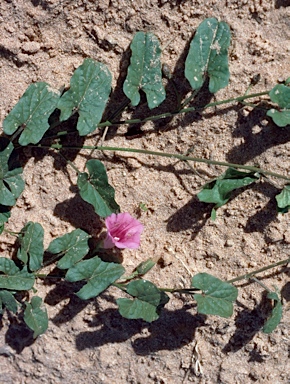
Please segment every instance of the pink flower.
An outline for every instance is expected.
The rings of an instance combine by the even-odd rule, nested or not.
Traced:
[[[129,213],[125,213],[115,214],[113,213],[105,219],[105,223],[107,228],[107,235],[103,245],[105,249],[112,248],[115,246],[118,248],[128,248],[135,249],[139,247],[140,243],[140,236],[144,228],[142,224],[137,220],[132,217]]]

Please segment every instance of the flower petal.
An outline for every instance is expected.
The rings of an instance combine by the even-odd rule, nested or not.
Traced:
[[[114,245],[119,248],[130,248],[134,249],[139,247],[140,243],[140,236],[144,228],[142,224],[138,220],[133,218],[129,213],[125,213],[115,214],[113,213],[105,219],[105,223],[108,231],[107,236],[104,242],[104,248],[110,248],[114,246]]]

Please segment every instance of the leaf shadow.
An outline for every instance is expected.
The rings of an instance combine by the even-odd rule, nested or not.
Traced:
[[[189,229],[193,230],[191,239],[193,240],[211,216],[211,211],[215,204],[204,203],[199,201],[197,196],[194,196],[189,202],[173,214],[167,221],[167,230],[170,232],[177,232]],[[278,213],[276,209],[275,196],[279,190],[271,184],[266,182],[262,183],[257,183],[238,189],[232,192],[229,202],[231,201],[246,190],[251,189],[257,192],[262,193],[271,198],[270,199],[266,206],[260,207],[261,209],[252,216],[248,218],[246,226],[244,228],[244,232],[248,233],[255,232],[259,232],[264,233],[265,228],[273,221],[276,219]]]
[[[102,117],[102,121],[109,121],[113,122],[120,119],[119,112],[122,114],[122,108],[129,104],[129,100],[126,96],[123,91],[123,84],[125,80],[127,72],[128,67],[130,62],[130,56],[131,54],[130,47],[129,45],[123,53],[119,61],[119,75],[117,79],[115,88],[111,92],[109,100],[106,106]],[[118,125],[113,126],[115,125],[102,129],[103,133],[107,129],[106,136],[106,140],[112,139],[116,136],[118,129]]]
[[[290,0],[276,0],[275,3],[275,8],[277,9],[282,7],[286,7],[285,8],[289,6],[290,6]]]
[[[19,354],[23,351],[24,348],[28,347],[33,344],[35,340],[33,337],[33,331],[24,323],[23,318],[23,314],[17,316],[13,316],[7,312],[8,313],[9,325],[5,335],[5,343],[8,345]]]
[[[82,300],[74,294],[84,285],[84,282],[78,282],[73,284],[65,281],[60,281],[46,296],[44,302],[50,306],[55,306],[60,303],[66,299],[69,299],[69,302],[61,308],[61,309],[51,320],[54,324],[59,325],[63,324],[70,321],[86,307],[90,302],[90,300]]]
[[[73,227],[81,229],[90,234],[94,236],[98,235],[102,231],[103,223],[99,216],[96,214],[92,205],[86,202],[77,194],[72,198],[64,201],[57,204],[56,205],[53,212],[55,216],[59,217],[63,221],[70,223]]]
[[[40,7],[44,10],[48,10],[49,12],[50,8],[50,5],[46,2],[48,1],[38,0],[31,0],[32,5],[35,7],[42,6]]]
[[[187,311],[186,307],[179,310],[171,311],[163,309],[159,319],[152,323],[148,323],[141,320],[129,320],[122,317],[116,309],[108,309],[98,314],[89,326],[99,328],[96,330],[83,332],[76,336],[76,346],[79,351],[83,350],[87,348],[94,348],[99,347],[108,343],[118,343],[123,342],[140,333],[146,329],[149,335],[139,337],[132,342],[132,347],[137,355],[147,355],[162,350],[173,350],[178,349],[185,345],[190,343],[194,338],[195,332],[197,328],[204,325],[206,316],[200,315],[193,315]]]
[[[246,224],[244,228],[244,232],[247,233],[258,232],[263,233],[269,224],[274,221],[277,217],[278,213],[276,205],[275,197],[279,191],[275,186],[268,182],[261,183],[257,183],[252,186],[252,190],[257,193],[260,193],[269,198],[268,203],[264,206],[257,206],[257,212],[253,215],[248,218]],[[265,241],[268,242],[267,236],[265,233]]]
[[[240,305],[243,309],[236,317],[235,321],[236,329],[235,333],[233,334],[228,342],[223,349],[222,352],[226,354],[230,352],[236,352],[248,344],[252,340],[256,333],[260,331],[264,324],[271,311],[271,306],[270,301],[266,298],[267,293],[264,291],[260,302],[255,308],[251,310],[241,304]],[[252,358],[257,358],[258,357],[253,355]]]
[[[54,165],[56,169],[60,169],[59,164],[63,169],[62,163],[67,164],[66,160],[73,162],[76,158],[80,151],[79,147],[80,148],[84,145],[85,141],[85,136],[80,136],[77,130],[77,125],[79,116],[77,112],[73,114],[66,120],[62,122],[59,122],[60,112],[57,108],[49,119],[49,122],[52,128],[51,128],[46,132],[41,141],[41,144],[46,145],[50,145],[56,142],[65,147],[71,147],[68,149],[63,148],[58,151],[56,159],[61,159],[62,161],[57,162],[55,161]],[[67,134],[62,134],[63,132],[67,132]]]
[[[290,282],[288,282],[282,287],[281,292],[281,296],[285,301],[290,302]],[[290,268],[288,268],[288,272],[290,276]]]
[[[244,164],[260,155],[270,148],[287,143],[290,139],[290,131],[289,127],[280,128],[275,125],[270,118],[266,117],[266,108],[270,108],[269,103],[262,102],[259,105],[252,109],[248,116],[243,116],[239,114],[236,124],[235,130],[233,131],[232,136],[237,138],[239,137],[243,138],[243,143],[240,144],[231,148],[226,157],[227,161],[235,163]],[[254,126],[258,131],[257,133],[253,133]],[[267,120],[267,125],[263,124]]]
[[[172,0],[164,1],[158,0],[158,7],[161,8],[168,2],[170,4],[170,8],[173,9],[173,8],[182,4],[186,2],[188,0]]]
[[[199,232],[210,218],[212,209],[215,204],[207,204],[199,201],[195,195],[188,203],[178,210],[167,220],[167,224],[166,228],[168,232],[177,232],[184,231],[189,229],[192,231],[191,240],[192,240],[197,236]]]

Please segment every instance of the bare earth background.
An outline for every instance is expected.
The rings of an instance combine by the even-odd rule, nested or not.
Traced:
[[[118,313],[115,300],[121,294],[113,287],[96,300],[82,302],[74,294],[78,287],[64,282],[57,285],[39,282],[38,293],[45,301],[50,320],[48,331],[34,342],[29,331],[22,323],[4,316],[0,336],[0,383],[168,383],[290,383],[289,310],[290,292],[289,269],[283,267],[264,275],[263,282],[271,288],[274,283],[282,290],[285,306],[282,324],[269,336],[260,331],[269,310],[260,286],[242,282],[239,286],[239,296],[232,319],[197,315],[194,303],[188,298],[174,296],[163,311],[159,320],[151,324],[123,319]],[[257,92],[272,88],[276,82],[290,76],[290,2],[286,0],[198,0],[194,1],[168,0],[74,0],[0,0],[0,112],[2,121],[32,81],[45,81],[58,90],[68,84],[74,70],[88,57],[107,64],[113,75],[113,93],[106,112],[107,116],[122,102],[121,88],[129,58],[129,45],[135,32],[142,30],[154,32],[159,38],[163,49],[162,60],[171,69],[180,93],[185,95],[189,88],[183,76],[183,65],[189,42],[196,27],[207,17],[215,17],[228,23],[232,32],[230,55],[230,85],[215,96],[219,100],[240,95],[245,92],[253,76],[260,74],[262,80],[250,91]],[[116,198],[123,212],[129,212],[140,220],[145,226],[140,249],[122,251],[123,264],[129,272],[140,262],[151,256],[160,256],[160,262],[146,277],[161,287],[189,287],[191,275],[206,271],[222,279],[229,279],[288,257],[290,245],[289,214],[277,216],[275,209],[276,186],[265,181],[239,194],[219,211],[215,223],[209,219],[211,207],[197,201],[196,195],[202,184],[221,173],[225,169],[196,164],[197,175],[185,163],[156,157],[121,153],[81,152],[67,153],[79,169],[83,169],[86,160],[91,157],[100,158],[106,165],[110,182],[116,188]],[[280,129],[267,119],[264,111],[236,105],[207,110],[201,115],[188,115],[145,125],[141,127],[122,127],[109,133],[106,144],[186,154],[191,147],[193,156],[251,164],[289,175],[290,128]],[[79,227],[98,237],[104,227],[91,208],[77,196],[75,172],[63,162],[57,153],[34,149],[26,149],[23,159],[26,188],[13,210],[7,228],[18,232],[28,220],[40,222],[45,230],[45,247],[54,238]],[[14,238],[1,234],[1,256],[12,257]],[[173,85],[167,84],[168,99],[157,112],[174,109]],[[94,145],[101,138],[98,132],[86,140],[86,144]],[[132,112],[133,116],[144,117],[148,112],[145,107]],[[196,358],[202,364],[202,375],[194,371]],[[147,205],[149,211],[141,212],[138,208],[141,201]]]

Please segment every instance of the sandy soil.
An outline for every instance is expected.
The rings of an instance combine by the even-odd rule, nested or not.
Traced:
[[[290,383],[289,314],[290,286],[288,269],[284,267],[264,275],[263,282],[271,288],[274,284],[283,290],[285,309],[282,322],[270,336],[260,332],[268,311],[262,287],[244,282],[239,285],[239,296],[232,319],[197,315],[195,304],[188,298],[173,296],[159,320],[151,324],[123,319],[118,313],[115,301],[120,292],[112,288],[95,300],[83,302],[74,295],[76,288],[64,281],[57,285],[38,283],[38,294],[45,300],[50,320],[48,331],[34,342],[25,325],[13,318],[3,317],[0,338],[0,383],[168,383],[276,383]],[[74,70],[86,56],[107,64],[113,75],[113,94],[106,113],[112,112],[120,102],[120,89],[128,63],[129,45],[135,32],[140,30],[153,31],[159,38],[163,48],[162,60],[173,72],[180,92],[185,94],[189,89],[182,75],[185,53],[194,30],[205,17],[216,17],[230,24],[233,39],[230,54],[230,85],[215,96],[219,100],[240,95],[245,92],[254,75],[260,74],[261,80],[252,90],[257,92],[269,89],[279,80],[289,77],[290,41],[290,2],[285,0],[195,0],[135,0],[90,0],[0,0],[0,109],[2,121],[31,82],[45,81],[58,89],[67,84]],[[218,212],[217,221],[209,220],[210,207],[197,201],[196,195],[202,184],[221,173],[223,168],[196,164],[196,174],[185,164],[174,160],[121,153],[105,153],[73,152],[70,157],[80,169],[91,156],[101,159],[106,165],[110,182],[116,189],[116,198],[123,211],[136,216],[145,226],[140,249],[122,251],[123,265],[129,270],[150,256],[159,256],[161,261],[147,278],[162,287],[181,287],[189,284],[191,275],[206,271],[222,279],[228,279],[288,257],[290,245],[289,214],[277,216],[275,208],[276,187],[265,181],[239,194]],[[186,154],[190,147],[194,156],[239,163],[254,164],[286,175],[289,170],[290,128],[280,129],[265,117],[264,111],[234,105],[210,110],[199,116],[179,116],[174,119],[131,128],[125,126],[109,133],[106,144]],[[23,157],[26,188],[13,211],[7,227],[18,232],[28,220],[40,222],[45,230],[45,245],[58,236],[79,227],[96,236],[104,229],[91,207],[76,195],[76,175],[56,153],[40,150],[26,149]],[[1,234],[1,255],[12,256],[14,239]],[[170,109],[173,92],[169,83],[167,89],[169,99],[160,110]],[[101,136],[97,133],[86,140],[86,144],[95,144]],[[149,211],[141,213],[138,208],[141,201],[147,205]],[[196,359],[202,364],[202,374],[194,369]],[[133,116],[145,116],[143,108],[132,112]]]

